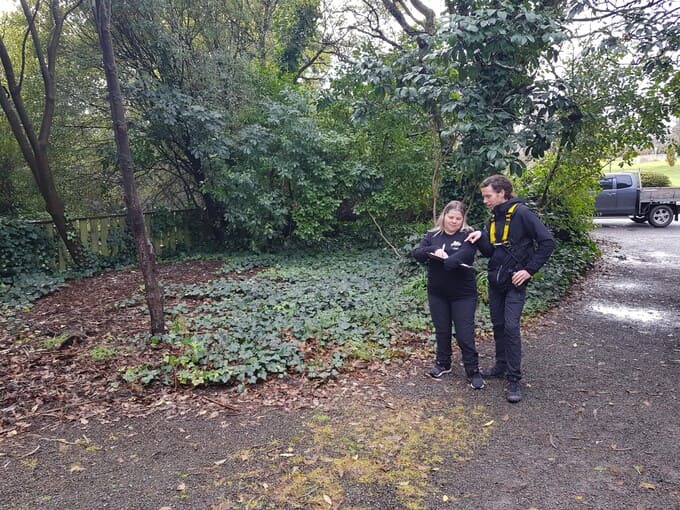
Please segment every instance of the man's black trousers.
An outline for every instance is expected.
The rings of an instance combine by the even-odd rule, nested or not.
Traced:
[[[521,348],[520,321],[526,297],[526,286],[516,287],[512,285],[507,288],[500,288],[490,283],[489,288],[489,306],[495,343],[495,358],[496,366],[506,371],[506,376],[509,381],[519,381],[521,377]]]

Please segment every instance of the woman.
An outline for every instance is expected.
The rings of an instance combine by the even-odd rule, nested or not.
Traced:
[[[464,241],[472,229],[466,224],[464,203],[457,201],[451,201],[444,207],[433,228],[426,233],[419,246],[413,253],[414,257],[421,262],[428,261],[428,303],[435,331],[436,343],[436,362],[429,372],[430,376],[436,379],[451,371],[452,345],[452,323],[455,327],[456,341],[461,351],[463,363],[468,380],[474,389],[484,388],[484,381],[480,373],[478,363],[478,355],[475,344],[475,312],[477,304],[477,292],[475,276],[470,266],[473,262],[476,250],[475,245]]]

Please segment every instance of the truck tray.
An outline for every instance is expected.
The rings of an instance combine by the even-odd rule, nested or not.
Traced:
[[[643,187],[640,191],[640,203],[664,201],[680,201],[680,187]]]

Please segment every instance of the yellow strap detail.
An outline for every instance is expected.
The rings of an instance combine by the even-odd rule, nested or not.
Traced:
[[[505,215],[505,221],[501,241],[504,244],[508,242],[510,225],[510,221],[518,203],[515,203],[508,209]],[[496,237],[495,216],[492,216],[490,223],[490,240],[492,244],[496,244]]]

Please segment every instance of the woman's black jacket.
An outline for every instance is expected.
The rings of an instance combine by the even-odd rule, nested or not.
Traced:
[[[443,231],[428,231],[424,236],[419,246],[411,253],[419,262],[428,262],[428,279],[427,283],[428,293],[434,294],[452,299],[457,299],[477,296],[475,275],[472,269],[463,267],[459,264],[472,265],[477,247],[465,240],[470,231],[459,231],[452,235],[447,234]],[[448,259],[440,260],[429,256],[442,246],[448,255]]]

